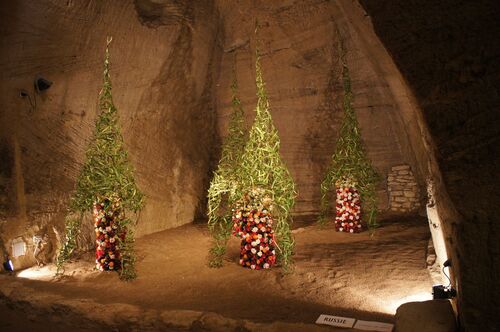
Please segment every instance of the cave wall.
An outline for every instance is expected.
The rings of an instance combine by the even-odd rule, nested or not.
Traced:
[[[9,239],[23,235],[28,243],[32,234],[49,231],[53,225],[61,231],[64,213],[94,127],[106,35],[113,35],[111,76],[125,140],[140,188],[147,194],[147,204],[138,222],[138,236],[188,223],[203,213],[206,188],[220,150],[220,138],[225,136],[230,109],[230,85],[236,68],[240,97],[250,126],[256,101],[254,79],[254,18],[260,18],[262,63],[274,120],[282,140],[281,153],[297,184],[299,195],[294,212],[296,216],[318,214],[320,195],[319,186],[333,151],[342,114],[340,106],[342,91],[336,45],[335,23],[345,38],[357,113],[367,153],[384,180],[379,185],[380,209],[387,209],[386,175],[394,165],[409,164],[422,188],[427,178],[435,183],[439,215],[444,221],[449,251],[453,259],[462,325],[472,331],[491,328],[500,295],[491,291],[499,271],[499,228],[492,207],[499,201],[494,163],[498,160],[498,72],[498,37],[498,5],[490,1],[417,1],[396,2],[361,0],[364,9],[355,1],[304,0],[296,1],[205,1],[133,0],[121,1],[26,0],[0,3],[0,57],[0,208],[1,238]],[[32,93],[32,82],[37,73],[55,82],[53,86],[37,98],[37,108],[31,112],[28,101],[19,97],[20,88]]]
[[[423,187],[424,182],[400,113],[400,99],[398,89],[390,85],[391,78],[372,55],[372,51],[365,45],[367,37],[356,26],[360,18],[351,18],[344,7],[345,2],[316,0],[292,1],[228,1],[222,0],[217,2],[224,24],[225,40],[217,91],[218,128],[222,136],[226,135],[231,107],[231,95],[230,86],[235,75],[238,81],[240,98],[250,127],[253,119],[256,102],[254,76],[255,49],[256,43],[254,35],[255,19],[259,19],[263,75],[266,83],[273,119],[281,139],[281,154],[296,183],[298,194],[294,211],[295,216],[316,216],[319,211],[321,193],[320,186],[334,150],[343,115],[341,107],[343,92],[337,44],[338,40],[337,27],[345,42],[352,81],[355,108],[367,153],[381,177],[378,188],[379,208],[385,211],[388,207],[387,175],[393,165],[409,164],[416,171],[419,185]]]
[[[462,329],[469,331],[498,331],[500,324],[498,316],[500,291],[496,285],[500,274],[500,228],[496,208],[500,200],[498,189],[500,185],[497,169],[500,159],[499,147],[500,133],[499,119],[500,97],[499,83],[500,71],[500,22],[500,3],[496,1],[424,1],[412,0],[399,2],[368,0],[360,0],[371,19],[378,36],[387,48],[413,92],[427,124],[437,151],[436,161],[442,174],[438,199],[442,202],[439,212],[445,228],[459,295],[458,302]]]
[[[66,207],[84,157],[84,151],[93,131],[101,79],[103,51],[107,34],[113,36],[111,71],[115,103],[119,110],[123,133],[139,186],[147,194],[147,203],[139,218],[137,235],[142,235],[191,222],[203,214],[206,188],[220,151],[220,136],[225,136],[230,106],[230,88],[234,67],[239,84],[239,93],[250,126],[256,101],[254,80],[255,18],[260,18],[262,62],[274,119],[282,140],[281,152],[296,182],[299,194],[294,212],[294,216],[315,216],[319,211],[320,185],[333,151],[342,116],[342,89],[336,44],[338,28],[346,43],[357,112],[367,152],[381,176],[378,192],[381,211],[388,208],[386,177],[393,165],[409,164],[416,172],[418,185],[423,186],[423,178],[400,113],[401,99],[390,77],[378,63],[367,46],[365,32],[361,33],[341,3],[316,0],[275,2],[221,1],[155,1],[147,0],[102,2],[89,0],[83,2],[48,0],[37,4],[25,1],[2,5],[2,76],[1,116],[2,122],[1,157],[6,161],[1,170],[0,195],[4,223],[3,234],[6,241],[22,234],[29,245],[31,235],[38,232],[50,232],[55,244],[58,234],[51,234],[52,225],[60,233]],[[38,73],[55,82],[53,86],[37,98],[37,109],[31,112],[27,99],[18,97],[20,89],[31,91],[32,80]]]
[[[147,203],[138,220],[137,236],[191,222],[202,209],[212,162],[212,154],[217,138],[215,134],[215,114],[212,96],[222,32],[218,24],[217,11],[210,1],[179,2],[167,7],[146,1],[81,1],[51,0],[33,1],[2,2],[0,6],[1,55],[0,108],[0,202],[4,241],[20,236],[31,246],[31,236],[38,232],[48,232],[55,241],[52,225],[60,232],[63,228],[63,219],[70,195],[83,162],[85,149],[91,137],[97,113],[97,101],[102,82],[103,59],[107,35],[113,37],[111,52],[111,74],[114,102],[118,109],[122,131],[131,161],[135,168],[137,184],[147,196]],[[37,108],[32,111],[27,99],[18,97],[20,89],[26,89],[33,96],[32,85],[37,74],[54,82],[52,87],[37,97]],[[34,262],[27,257],[28,262],[18,261],[19,266]]]

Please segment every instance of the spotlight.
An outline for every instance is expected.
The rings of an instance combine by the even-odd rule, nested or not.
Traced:
[[[14,267],[12,261],[7,257],[4,263],[3,264],[3,268],[6,269],[4,270],[8,272],[12,272],[14,271]]]
[[[34,83],[35,90],[38,94],[39,93],[42,91],[49,89],[53,83],[53,82],[50,81],[42,77],[38,76],[37,78],[36,76]]]
[[[443,263],[443,274],[447,277],[449,281],[449,285],[448,286],[440,285],[434,285],[432,289],[433,289],[433,299],[450,299],[454,297],[456,297],[457,293],[455,289],[451,286],[451,280],[445,271],[445,267],[450,267],[451,265],[451,260],[449,259]]]

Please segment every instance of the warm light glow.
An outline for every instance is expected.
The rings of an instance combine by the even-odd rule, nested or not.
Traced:
[[[47,268],[42,268],[35,267],[27,269],[26,269],[17,273],[17,277],[36,280],[47,280],[52,279],[53,275],[54,277],[54,272]]]
[[[398,307],[405,303],[412,302],[420,302],[425,301],[432,300],[432,293],[429,291],[425,292],[422,292],[404,297],[394,300],[386,302],[385,307],[387,313],[395,314]]]

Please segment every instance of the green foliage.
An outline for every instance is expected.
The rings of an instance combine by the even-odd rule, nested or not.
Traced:
[[[229,133],[223,145],[221,157],[218,167],[210,184],[208,192],[208,226],[213,238],[213,246],[210,251],[210,267],[222,267],[222,258],[225,254],[227,242],[231,234],[232,222],[232,213],[231,208],[234,204],[237,198],[235,194],[236,188],[240,177],[239,166],[241,163],[243,152],[246,142],[247,136],[244,119],[244,111],[237,96],[237,84],[236,75],[231,87],[232,91],[232,112],[229,124]]]
[[[210,267],[220,267],[228,239],[231,234],[232,222],[232,209],[227,209],[223,215],[219,214],[221,206],[232,207],[251,191],[257,188],[261,190],[272,199],[274,208],[272,214],[276,224],[274,228],[276,237],[278,251],[277,256],[285,271],[290,271],[291,267],[294,243],[290,228],[291,222],[290,211],[293,207],[296,195],[294,182],[279,153],[280,139],[271,117],[270,108],[260,65],[260,54],[257,47],[256,54],[256,81],[258,102],[256,108],[256,116],[252,127],[249,133],[248,139],[244,139],[244,128],[243,121],[239,122],[234,120],[240,116],[235,109],[228,140],[232,137],[235,143],[226,143],[218,170],[216,171],[209,190],[209,227],[214,238],[214,245],[211,251]],[[233,94],[233,106],[240,107],[239,100],[235,101]],[[225,157],[224,150],[228,155],[234,157]],[[223,204],[224,198],[228,204]]]
[[[83,217],[83,212],[77,217],[74,215],[67,215],[65,219],[65,239],[62,247],[56,259],[57,274],[62,274],[64,270],[64,264],[71,256],[74,251],[77,247],[76,239],[79,233]]]
[[[291,260],[293,253],[294,243],[290,227],[291,221],[290,212],[294,205],[296,194],[294,182],[279,153],[280,141],[278,133],[273,123],[270,111],[270,107],[261,71],[259,50],[256,49],[256,82],[258,99],[254,123],[250,131],[248,141],[245,148],[241,165],[241,177],[236,193],[240,198],[252,188],[259,188],[265,190],[272,200],[274,208],[272,215],[276,223],[274,227],[278,249],[277,257],[286,272],[291,266]]]
[[[136,261],[134,248],[135,240],[134,232],[135,228],[135,223],[131,218],[126,218],[119,221],[119,227],[126,230],[125,238],[119,242],[118,248],[121,256],[121,262],[120,279],[127,281],[135,279],[137,276],[135,266],[135,261]]]
[[[100,197],[110,197],[115,196],[120,197],[123,208],[137,213],[143,205],[144,197],[135,183],[132,166],[129,162],[120,128],[118,115],[112,99],[112,88],[109,70],[110,61],[109,50],[111,39],[108,39],[105,56],[103,88],[100,92],[99,99],[100,114],[96,121],[95,135],[92,142],[86,152],[86,160],[77,181],[76,190],[70,202],[69,212],[83,212],[91,210],[94,202],[98,201]],[[76,247],[76,239],[81,223],[67,219],[66,224],[66,238],[57,260],[58,272]],[[126,269],[133,269],[133,231],[134,223],[128,219],[124,219],[122,227],[127,228],[127,237],[122,245],[121,254],[126,260],[123,266],[122,276],[127,276],[125,280],[136,273]]]
[[[379,177],[365,153],[361,139],[360,132],[355,112],[352,105],[353,99],[349,70],[346,59],[346,51],[340,34],[338,34],[339,38],[339,45],[338,45],[342,67],[342,75],[344,94],[343,103],[344,117],[340,132],[330,166],[321,185],[321,210],[320,223],[324,224],[327,219],[330,207],[330,191],[335,188],[336,183],[350,182],[354,182],[360,194],[363,214],[367,220],[368,227],[372,228],[377,226],[376,217],[377,210],[376,193],[376,185]]]

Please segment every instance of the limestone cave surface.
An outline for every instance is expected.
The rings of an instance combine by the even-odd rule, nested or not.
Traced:
[[[95,126],[98,94],[102,84],[103,56],[107,36],[112,36],[111,75],[114,102],[119,113],[122,132],[139,188],[146,194],[146,204],[138,220],[136,236],[141,237],[204,219],[208,184],[218,161],[231,110],[231,82],[237,78],[239,95],[250,127],[256,102],[254,75],[255,49],[258,43],[262,53],[262,67],[274,122],[281,137],[281,154],[297,185],[298,195],[293,213],[297,220],[315,220],[320,210],[320,185],[335,145],[342,118],[342,85],[337,40],[344,39],[351,73],[355,107],[366,151],[381,178],[377,191],[381,213],[390,208],[387,176],[395,165],[410,165],[421,195],[418,213],[424,214],[426,183],[434,180],[448,249],[453,262],[454,282],[458,289],[458,315],[463,331],[495,331],[500,295],[495,283],[500,273],[500,232],[495,207],[499,202],[498,154],[500,93],[498,89],[499,67],[500,7],[496,1],[438,1],[412,0],[401,2],[374,0],[347,1],[307,0],[264,1],[232,0],[80,0],[3,1],[0,5],[0,233],[3,252],[14,238],[23,238],[31,251],[33,235],[47,234],[51,240],[46,252],[48,262],[53,259],[64,228],[64,215]],[[33,91],[33,79],[40,75],[54,83],[43,93]],[[32,253],[14,262],[21,268],[35,264]],[[256,17],[261,27],[259,43],[254,35]],[[92,247],[92,239],[83,237],[80,243]]]

